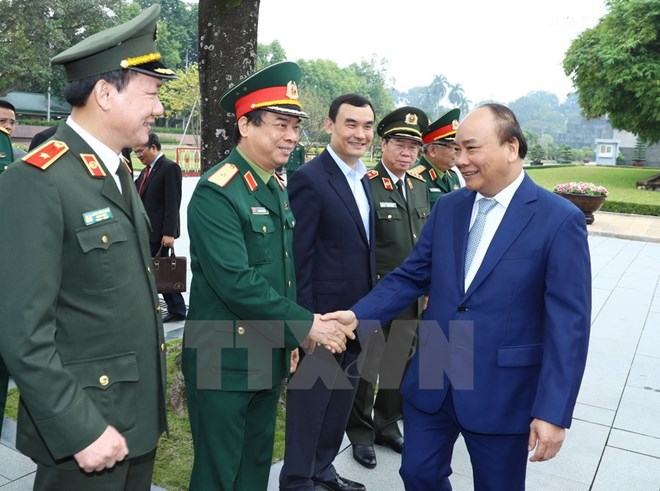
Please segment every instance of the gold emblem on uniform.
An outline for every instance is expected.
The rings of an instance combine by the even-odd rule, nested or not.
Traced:
[[[230,163],[226,163],[211,176],[210,176],[208,180],[213,183],[221,187],[225,187],[238,172],[238,168],[234,164]]]
[[[297,99],[299,98],[297,85],[295,81],[289,81],[287,85],[286,94],[286,96],[290,99]]]
[[[405,123],[409,125],[417,125],[418,123],[418,117],[416,114],[412,113],[407,113],[405,119]]]

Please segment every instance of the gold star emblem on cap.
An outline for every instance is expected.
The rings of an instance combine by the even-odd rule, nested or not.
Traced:
[[[453,120],[452,123],[452,129],[455,130],[458,128],[459,124],[458,120]]]
[[[405,119],[405,123],[409,125],[417,125],[418,123],[418,117],[416,114],[412,113],[407,113]]]
[[[297,99],[299,98],[297,85],[295,81],[289,81],[287,85],[286,94],[286,96],[290,99]]]

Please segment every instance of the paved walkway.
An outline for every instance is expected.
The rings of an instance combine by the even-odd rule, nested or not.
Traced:
[[[587,367],[575,412],[575,418],[563,448],[557,458],[545,463],[529,464],[527,486],[530,490],[557,491],[628,491],[660,491],[660,218],[597,212],[594,223],[589,226],[593,281],[592,329]],[[335,464],[341,475],[364,483],[369,491],[404,491],[398,473],[400,456],[387,448],[377,447],[378,467],[368,471],[353,460],[347,439]],[[0,491],[29,491],[32,487],[35,465],[14,449],[15,423],[5,419],[0,448]],[[472,481],[469,458],[460,440],[454,455],[452,483],[456,491],[472,490]],[[182,323],[165,324],[168,339],[181,337]],[[185,178],[183,202],[188,202],[197,179]],[[189,243],[185,235],[176,242],[177,253],[188,255]],[[268,491],[277,491],[277,477],[281,464],[274,464]],[[182,213],[182,231],[187,230],[185,213]]]

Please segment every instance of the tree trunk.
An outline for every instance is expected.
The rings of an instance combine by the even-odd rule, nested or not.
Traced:
[[[258,17],[260,0],[200,0],[198,21],[199,33],[199,59],[201,103],[201,164],[203,173],[226,157],[233,146],[234,116],[230,116],[218,106],[220,97],[228,89],[242,79],[254,72],[256,66]]]

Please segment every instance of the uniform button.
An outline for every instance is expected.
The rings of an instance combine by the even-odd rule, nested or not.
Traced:
[[[243,335],[245,334],[245,328],[241,326],[240,325],[237,329],[237,334],[242,336]]]
[[[417,235],[415,234],[413,234],[413,238],[416,239],[417,239]]]
[[[109,383],[109,377],[106,375],[102,375],[99,379],[99,381],[100,385],[104,387],[108,385]]]
[[[267,231],[267,227],[264,225],[262,228],[263,233],[265,234]]]
[[[151,271],[151,269],[148,265],[147,267],[147,271],[150,275]]]
[[[161,343],[160,347],[161,351],[165,351],[166,350],[166,346],[165,343]]]
[[[390,220],[392,219],[392,215],[390,214],[386,217]]]
[[[105,244],[107,244],[109,239],[108,238],[106,235],[103,235],[101,238],[101,242]]]
[[[295,227],[295,223],[296,223],[294,219],[291,224],[292,228]]]
[[[289,288],[292,286],[292,283],[290,279],[287,284]]]
[[[378,280],[381,279],[381,275],[376,275],[376,279]]]
[[[469,310],[467,306],[466,305],[462,305],[458,307],[458,312],[467,312]]]
[[[287,251],[285,251],[285,258],[288,258],[289,256]]]
[[[159,312],[157,313],[161,312],[161,310],[160,306],[157,306],[155,310],[157,311],[155,312]]]

